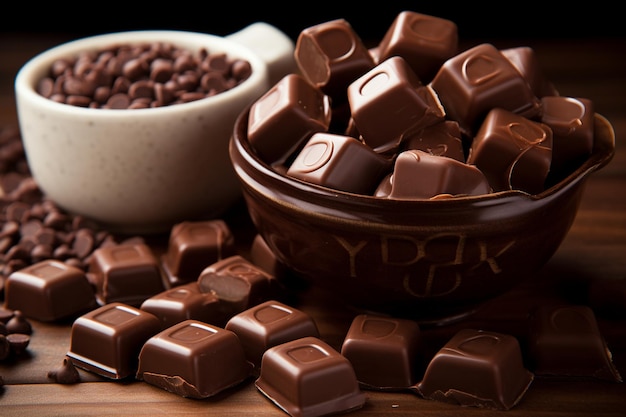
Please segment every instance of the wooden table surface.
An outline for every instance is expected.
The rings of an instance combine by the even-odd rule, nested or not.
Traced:
[[[423,330],[423,336],[433,350],[461,328],[477,328],[506,332],[522,338],[529,309],[540,302],[554,300],[584,304],[592,301],[577,283],[604,280],[626,280],[626,74],[626,39],[552,40],[535,40],[492,42],[499,47],[527,45],[533,47],[545,72],[563,95],[593,99],[597,111],[607,117],[616,131],[616,151],[612,162],[589,178],[577,217],[560,248],[544,268],[512,291],[491,301],[469,318],[451,325]],[[0,362],[0,374],[5,382],[0,391],[0,416],[29,415],[97,416],[108,415],[160,415],[281,416],[286,415],[258,392],[252,381],[211,399],[199,400],[186,399],[142,382],[110,382],[80,370],[82,382],[74,385],[55,384],[46,375],[60,365],[69,346],[69,324],[45,324],[33,321],[34,330],[27,353],[20,360]],[[519,404],[507,412],[456,406],[422,399],[410,393],[368,392],[365,406],[349,415],[440,416],[501,416],[503,412],[513,416],[626,416],[626,384],[586,379],[536,377]],[[19,67],[35,54],[69,38],[58,35],[45,36],[0,34],[0,126],[17,125],[13,88],[13,80]],[[299,294],[297,307],[312,315],[318,325],[322,338],[338,349],[356,312],[326,294],[310,291]],[[596,315],[602,333],[613,356],[614,363],[622,375],[626,377],[626,301],[621,293],[622,306],[612,316],[597,310]],[[233,229],[239,245],[245,248],[255,234],[242,204],[224,216]]]

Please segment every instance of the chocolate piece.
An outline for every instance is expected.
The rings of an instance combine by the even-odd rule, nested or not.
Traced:
[[[361,391],[350,361],[325,342],[315,337],[305,337],[275,346],[267,350],[263,356],[260,375],[255,384],[259,391],[292,417],[315,417],[354,410],[362,407],[366,400],[365,394]]]
[[[156,316],[161,321],[163,329],[188,319],[193,319],[216,325],[222,324],[224,320],[223,314],[221,311],[219,298],[214,293],[204,293],[200,291],[197,281],[180,285],[157,294],[143,301],[140,308]]]
[[[362,388],[380,390],[398,390],[411,387],[416,383],[419,369],[419,362],[420,329],[418,323],[411,320],[365,314],[360,314],[354,318],[342,344],[341,353],[344,357],[348,358],[352,364],[358,380]]]
[[[377,63],[381,62],[393,56],[399,56],[405,59],[423,83],[430,82],[442,64],[457,53],[458,43],[458,29],[454,21],[411,11],[402,11],[397,16],[383,37],[377,48]]]
[[[6,359],[10,356],[11,352],[11,348],[8,340],[5,334],[0,334],[0,361],[2,361]]]
[[[101,304],[116,302],[127,304],[137,307],[146,299],[165,290],[161,269],[158,260],[148,245],[142,244],[123,244],[107,247],[102,247],[94,251],[90,260],[88,273],[92,276],[92,281],[96,287],[96,299]]]
[[[221,311],[229,317],[271,298],[271,282],[273,278],[266,272],[238,254],[219,261],[204,269],[197,281],[201,292],[214,294],[220,301]]]
[[[313,133],[328,131],[331,119],[330,98],[314,87],[301,76],[297,74],[288,74],[252,104],[248,118],[248,140],[255,151],[263,161],[269,164],[281,164],[307,140]]]
[[[528,82],[533,92],[537,97],[541,98],[545,96],[558,96],[559,94],[555,87],[546,77],[539,65],[534,49],[526,46],[502,49],[501,52],[518,70]]]
[[[493,108],[505,109],[524,117],[532,118],[540,114],[541,107],[539,99],[535,96],[526,80],[517,69],[500,51],[490,44],[480,44],[448,59],[441,67],[430,84],[437,94],[444,108],[449,119],[458,121],[463,132],[469,136],[473,136],[487,114]]]
[[[126,304],[116,302],[112,302],[91,311],[77,318],[72,325],[70,339],[70,348],[66,355],[74,365],[86,370],[110,379],[118,380],[133,375],[137,371],[138,356],[141,349],[146,340],[161,330],[161,323],[157,317],[147,312]]]
[[[553,133],[553,145],[551,171],[562,176],[569,174],[592,154],[594,140],[594,124],[595,114],[593,102],[589,99],[558,96],[548,96],[541,99],[543,111],[540,121],[550,127]]]
[[[461,162],[465,162],[465,158],[462,135],[457,121],[447,120],[427,127],[404,139],[402,146],[403,150],[417,149],[438,156],[444,156],[455,159]]]
[[[219,260],[235,254],[234,237],[225,221],[218,219],[204,221],[184,221],[173,226],[170,233],[167,252],[162,256],[162,265],[171,285],[178,285],[190,282],[196,282],[203,269]]]
[[[477,168],[454,159],[435,155],[418,150],[409,150],[400,153],[396,159],[393,172],[390,177],[381,182],[375,195],[395,199],[427,199],[444,195],[454,196],[461,195],[479,195],[491,193],[491,189],[485,175]]]
[[[533,194],[537,194],[544,190],[545,183],[551,164],[553,140],[552,130],[547,125],[534,121],[500,108],[494,108],[488,114],[474,139],[466,162],[476,166],[484,173],[494,191],[520,190]]]
[[[436,95],[428,86],[424,86],[405,60],[399,56],[394,56],[379,64],[371,70],[357,78],[348,86],[347,93],[353,120],[365,143],[373,149],[379,152],[388,152],[398,147],[403,136],[444,120],[445,113]]]
[[[520,346],[517,339],[510,335],[495,332],[469,329],[463,329],[456,333],[435,355],[428,365],[422,381],[416,385],[416,392],[424,398],[460,405],[505,410],[512,408],[521,400],[534,378],[533,374],[524,368]]]
[[[9,344],[11,352],[11,355],[17,356],[21,355],[25,352],[27,348],[30,343],[30,334],[14,332],[7,335],[6,334],[6,338]]]
[[[286,173],[289,176],[309,182],[338,190],[360,194],[372,194],[380,180],[388,171],[391,164],[390,160],[384,157],[353,137],[328,133],[315,133],[296,157]]]
[[[276,345],[307,336],[320,337],[319,332],[315,322],[309,315],[295,308],[274,300],[270,300],[250,308],[230,318],[226,324],[225,328],[234,332],[242,343],[247,358],[258,370],[261,364],[262,356],[267,349]]]
[[[58,368],[54,370],[48,372],[47,376],[55,382],[61,384],[75,384],[80,382],[80,376],[77,369],[73,364],[71,360],[66,357],[63,361],[62,365]]]
[[[139,354],[139,362],[136,378],[145,382],[181,396],[199,399],[213,396],[226,389],[241,383],[250,376],[251,364],[246,361],[243,349],[237,337],[233,332],[196,320],[185,320],[150,337],[143,346]]]
[[[364,73],[374,67],[375,63],[373,58],[357,34],[345,19],[335,19],[302,30],[297,38],[294,55],[297,64],[301,72],[309,82],[331,98],[331,103],[334,108],[346,103],[346,90],[349,84]]]
[[[28,335],[32,334],[32,326],[30,322],[23,314],[20,310],[15,310],[13,316],[6,324],[6,328],[9,334],[14,333],[26,334]]]
[[[593,310],[587,306],[579,305],[569,305],[559,306],[553,305],[540,307],[534,311],[530,319],[529,352],[533,370],[536,375],[544,375],[578,377],[588,377],[606,380],[614,382],[621,382],[622,378],[612,361],[612,356],[600,331]]]
[[[94,291],[87,279],[84,271],[56,260],[48,259],[11,273],[6,283],[5,294],[5,304],[7,309],[19,310],[27,317],[46,322],[50,322],[77,316],[87,311],[97,307]]]

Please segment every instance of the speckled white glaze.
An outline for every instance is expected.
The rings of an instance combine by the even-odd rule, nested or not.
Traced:
[[[241,191],[228,156],[228,143],[236,117],[248,104],[261,95],[276,81],[285,74],[293,71],[293,43],[287,36],[272,26],[264,23],[256,23],[226,37],[181,31],[143,31],[121,32],[80,39],[49,49],[27,62],[16,75],[15,87],[19,124],[27,158],[33,177],[44,193],[61,207],[101,222],[111,230],[130,233],[162,232],[178,221],[200,217],[214,217],[220,215],[240,197]],[[148,109],[116,110],[83,108],[54,102],[38,94],[34,88],[55,59],[119,43],[139,43],[146,41],[167,41],[195,52],[204,46],[211,52],[226,52],[229,56],[244,58],[250,62],[253,70],[250,78],[237,87],[212,97],[188,103]]]

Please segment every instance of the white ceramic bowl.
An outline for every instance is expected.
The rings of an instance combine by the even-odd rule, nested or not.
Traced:
[[[234,34],[224,37],[207,34],[178,31],[136,31],[106,34],[80,39],[49,49],[27,62],[16,75],[15,86],[19,124],[27,158],[33,177],[44,193],[62,208],[97,221],[112,231],[132,233],[164,232],[175,223],[187,219],[217,217],[240,197],[241,191],[228,157],[228,143],[236,117],[246,106],[261,95],[279,78],[293,70],[293,42],[279,30],[265,23],[255,23]],[[225,52],[229,57],[246,59],[252,66],[252,75],[238,86],[219,94],[193,102],[146,109],[120,110],[86,108],[58,103],[35,92],[36,84],[47,72],[55,59],[76,55],[81,51],[96,50],[118,43],[131,44],[155,41],[168,42],[196,53],[204,46],[211,52]]]

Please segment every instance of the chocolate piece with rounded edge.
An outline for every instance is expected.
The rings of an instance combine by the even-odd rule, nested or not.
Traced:
[[[406,60],[423,83],[430,82],[442,64],[449,58],[455,55],[458,50],[458,29],[456,24],[450,20],[411,11],[403,11],[398,14],[378,45],[377,52],[377,62],[381,62],[393,56],[400,56]]]
[[[344,19],[335,19],[302,30],[297,39],[294,54],[296,62],[301,72],[309,82],[331,98],[332,107],[338,107],[347,101],[346,92],[348,85],[354,80],[375,66],[374,59],[350,24]]]
[[[166,328],[185,320],[189,319],[193,319],[216,325],[222,324],[224,320],[223,314],[221,310],[219,297],[212,293],[204,293],[200,291],[197,281],[195,281],[173,287],[144,300],[140,307],[143,310],[151,313],[157,317],[162,322],[162,328]]]
[[[551,128],[545,124],[531,120],[501,108],[494,108],[488,114],[473,140],[467,160],[468,164],[474,165],[484,173],[494,191],[520,190],[533,194],[537,194],[544,190],[552,159],[553,135]]]
[[[136,375],[137,379],[184,397],[200,399],[210,397],[239,384],[249,377],[252,366],[246,359],[243,349],[236,335],[231,331],[196,320],[185,320],[154,335],[145,342],[139,354],[139,363]]]
[[[159,262],[149,246],[143,243],[131,243],[102,247],[94,251],[90,259],[88,271],[96,288],[96,300],[102,305],[113,302],[118,302],[138,307],[146,299],[165,290],[163,275]]]
[[[510,61],[497,49],[493,45],[484,43],[462,52],[447,60],[441,67],[430,84],[437,94],[444,108],[449,119],[458,121],[463,132],[469,136],[473,136],[487,114],[492,108],[501,108],[528,118],[539,117],[541,110],[541,105],[527,81]]]
[[[410,388],[417,382],[419,367],[421,335],[418,323],[412,320],[381,316],[369,314],[359,314],[353,320],[343,342],[340,353],[351,361],[358,380],[363,389],[384,390],[401,390]]]
[[[361,391],[350,361],[328,344],[316,337],[304,337],[272,347],[263,354],[260,375],[255,384],[259,391],[292,417],[314,417],[350,411],[361,408],[366,400],[365,394]]]
[[[418,132],[403,139],[402,150],[418,149],[429,153],[433,155],[444,156],[455,159],[461,162],[465,162],[465,156],[463,143],[463,139],[458,122],[450,120],[446,120],[427,127]]]
[[[239,338],[245,350],[247,359],[254,364],[257,371],[260,367],[263,354],[268,349],[279,344],[307,336],[320,337],[316,322],[306,313],[275,300],[269,300],[245,310],[229,319],[225,326],[227,330],[233,331]]]
[[[162,265],[171,285],[179,285],[184,283],[195,282],[202,270],[211,264],[236,253],[234,237],[226,222],[220,219],[214,219],[205,221],[184,221],[176,224],[171,228],[167,251],[162,257]]]
[[[97,307],[94,291],[83,270],[52,259],[48,259],[36,263],[14,272],[7,278],[5,292],[5,308],[12,310],[19,310],[27,317],[46,322],[52,322],[75,317],[85,312]]]
[[[367,194],[371,195],[383,176],[388,172],[391,166],[391,161],[383,156],[378,154],[369,147],[353,137],[328,133],[315,133],[298,154],[287,171],[287,175],[301,180],[339,190],[361,194]]]
[[[416,392],[424,398],[453,404],[502,410],[511,409],[520,401],[534,379],[534,375],[524,368],[519,341],[513,336],[496,332],[471,329],[463,329],[458,332],[437,352],[428,365],[422,380],[415,386]]]
[[[545,96],[558,96],[559,93],[551,82],[546,78],[545,74],[539,65],[538,59],[535,52],[531,47],[525,46],[502,49],[501,52],[518,70],[528,82],[532,90],[537,97],[541,98]]]
[[[622,382],[622,377],[612,361],[612,356],[600,331],[593,311],[590,307],[582,305],[551,305],[538,307],[533,313],[530,320],[529,353],[533,371],[536,375],[551,376],[585,377],[594,378],[615,382]]]
[[[352,118],[364,142],[373,149],[379,152],[388,152],[398,147],[400,142],[405,135],[434,124],[443,121],[446,114],[437,96],[430,87],[423,85],[417,76],[405,60],[398,56],[394,56],[379,64],[353,81],[348,87],[347,92]]]
[[[330,125],[331,117],[331,106],[329,97],[313,86],[298,74],[287,74],[251,105],[248,117],[248,138],[252,147],[262,160],[270,165],[283,163],[314,133],[327,131]]]
[[[70,339],[70,346],[67,357],[78,367],[110,379],[118,380],[134,375],[137,369],[139,352],[146,340],[161,330],[161,323],[157,317],[150,313],[126,304],[116,302],[112,302],[89,312],[76,319],[72,325]]]

